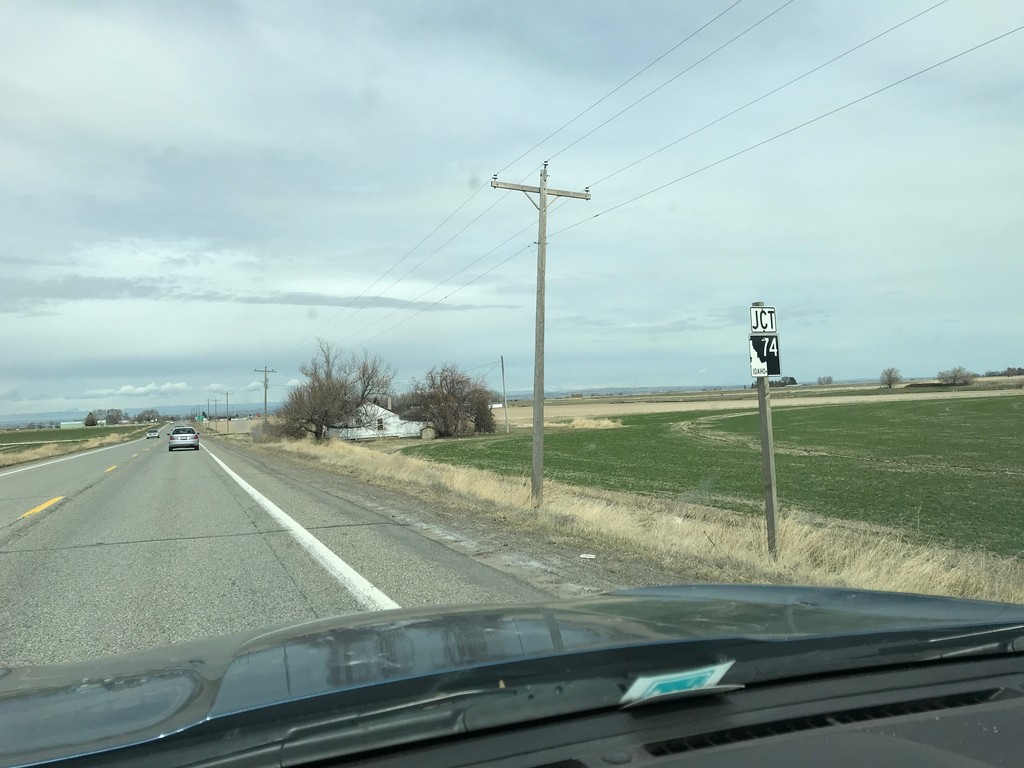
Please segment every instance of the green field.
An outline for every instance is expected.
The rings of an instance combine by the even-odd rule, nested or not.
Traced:
[[[114,434],[122,434],[126,436],[143,436],[150,425],[124,425],[122,426],[102,426],[73,429],[29,429],[0,431],[0,453],[7,454],[28,450],[49,443],[67,444],[71,442],[81,442]]]
[[[779,498],[782,514],[788,510],[899,527],[913,540],[980,549],[1015,557],[1024,553],[1024,396],[975,398],[779,408],[773,412]],[[545,436],[545,477],[559,482],[677,499],[755,514],[764,510],[757,411],[720,411],[623,416],[621,429],[547,429]],[[530,475],[530,435],[515,434],[432,443],[405,449],[407,454],[519,476]]]

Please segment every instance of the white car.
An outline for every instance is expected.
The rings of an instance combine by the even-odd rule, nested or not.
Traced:
[[[146,436],[147,439],[154,438],[159,438],[159,429],[151,429],[147,431]]]
[[[172,451],[178,448],[190,448],[195,450],[199,450],[199,435],[193,427],[178,426],[173,428],[169,436],[168,450]]]

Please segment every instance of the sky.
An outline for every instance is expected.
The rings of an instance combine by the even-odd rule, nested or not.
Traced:
[[[500,388],[503,357],[508,391],[532,389],[538,212],[522,192],[490,188],[490,179],[537,186],[546,160],[551,189],[591,192],[592,200],[550,198],[547,241],[545,379],[549,392],[601,387],[719,386],[749,383],[749,305],[760,300],[776,307],[783,374],[799,380],[871,378],[890,365],[913,377],[960,365],[980,372],[1023,364],[1019,330],[1024,272],[1024,30],[1024,11],[1020,0],[921,0],[718,0],[321,1],[66,2],[1,0],[0,10],[0,414],[202,404],[229,391],[234,402],[261,400],[267,366],[271,401],[281,401],[322,338],[348,353],[378,355],[393,366],[399,393],[434,366],[452,363]]]

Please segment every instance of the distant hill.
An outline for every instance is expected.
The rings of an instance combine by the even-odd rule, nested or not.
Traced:
[[[70,410],[27,413],[0,414],[0,428],[13,428],[22,427],[32,423],[59,423],[63,421],[82,421],[86,416],[89,410]],[[128,419],[141,411],[155,407],[163,416],[184,418],[193,412],[195,405],[180,405],[159,406],[145,405],[135,408],[123,408]],[[262,412],[263,404],[261,399],[258,403],[231,403],[231,412],[243,415]],[[271,412],[278,407],[280,403],[267,403]],[[224,415],[222,404],[218,414]]]

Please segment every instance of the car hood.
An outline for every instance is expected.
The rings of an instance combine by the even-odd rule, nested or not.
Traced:
[[[958,599],[836,589],[761,586],[691,585],[626,591],[570,601],[407,609],[352,615],[254,631],[71,664],[0,669],[0,765],[13,765],[95,752],[156,739],[217,718],[252,709],[356,688],[494,664],[597,649],[691,639],[734,638],[786,639],[886,631],[1024,622],[1024,607]]]

